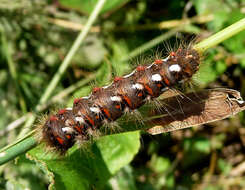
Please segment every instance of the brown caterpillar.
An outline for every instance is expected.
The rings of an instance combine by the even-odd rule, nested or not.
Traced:
[[[185,49],[181,48],[174,52],[171,52],[167,58],[155,60],[151,65],[139,65],[134,71],[127,75],[120,77],[115,77],[113,83],[110,85],[99,88],[98,87],[94,88],[90,96],[77,99],[74,100],[73,108],[60,109],[57,114],[49,116],[45,123],[41,128],[42,137],[42,141],[46,142],[48,146],[57,150],[63,155],[69,148],[73,146],[78,139],[88,140],[91,136],[91,131],[97,131],[100,127],[106,123],[113,122],[123,115],[125,111],[132,111],[143,105],[147,100],[156,98],[173,86],[193,76],[199,68],[200,60],[200,56],[198,52],[190,47]]]

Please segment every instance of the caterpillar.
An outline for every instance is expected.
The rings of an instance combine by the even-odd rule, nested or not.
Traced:
[[[87,142],[91,137],[91,133],[94,131],[98,131],[104,124],[114,122],[126,112],[130,112],[135,110],[145,104],[148,100],[152,100],[158,97],[172,87],[189,79],[198,71],[200,63],[200,53],[191,47],[184,48],[180,47],[175,51],[170,52],[166,58],[153,60],[153,63],[137,66],[131,73],[121,77],[115,77],[113,82],[110,85],[102,87],[94,87],[89,97],[78,98],[74,100],[73,107],[59,110],[57,114],[50,115],[43,125],[41,127],[41,140],[45,142],[50,147],[58,151],[59,153],[64,154],[75,144],[78,139],[81,139]]]

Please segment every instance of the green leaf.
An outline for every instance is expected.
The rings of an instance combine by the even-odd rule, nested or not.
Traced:
[[[60,4],[65,7],[68,8],[78,10],[87,14],[90,14],[94,8],[98,0],[59,0]],[[101,11],[101,13],[106,13],[104,12],[112,11],[112,10],[122,6],[122,5],[127,3],[130,0],[115,0],[111,1],[107,1]]]
[[[103,187],[111,176],[115,174],[118,170],[129,163],[133,159],[134,155],[138,152],[140,145],[140,136],[138,131],[134,132],[131,132],[112,135],[101,137],[97,142],[92,145],[87,147],[87,151],[79,149],[75,146],[69,152],[68,156],[61,158],[56,158],[51,154],[45,154],[45,151],[42,145],[30,151],[31,156],[37,161],[35,162],[42,163],[46,167],[48,171],[52,172],[54,176],[55,184],[56,189],[67,189],[71,190],[79,188],[80,189],[89,189],[93,187],[99,189]]]

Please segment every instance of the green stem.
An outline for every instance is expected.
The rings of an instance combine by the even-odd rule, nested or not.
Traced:
[[[36,140],[33,136],[33,133],[36,131],[32,131],[32,132],[22,139],[13,144],[6,147],[2,150],[1,149],[0,156],[0,165],[1,165],[11,160],[24,153],[33,148],[37,145],[37,141]]]
[[[198,51],[202,52],[211,47],[218,44],[219,43],[245,29],[245,19],[243,19],[228,27],[214,35],[194,46]],[[34,136],[30,136],[23,139],[21,139],[13,145],[10,145],[0,150],[0,164],[3,164],[12,159],[29,150],[34,147],[37,143],[33,137]],[[212,41],[217,39],[217,42]],[[230,34],[225,34],[225,32],[227,32]],[[233,26],[236,29],[232,29]],[[208,48],[205,47],[207,46]]]
[[[221,31],[213,35],[199,43],[194,46],[195,49],[201,53],[202,53],[208,49],[215,46],[229,38],[242,31],[245,30],[245,18],[244,18],[239,21],[227,27]]]
[[[84,40],[90,29],[92,25],[95,21],[106,0],[99,0],[95,7],[86,24],[82,31],[79,34],[65,58],[61,64],[58,70],[54,76],[50,83],[46,89],[34,111],[36,112],[38,107],[42,106],[43,104],[47,102],[48,99],[57,85],[70,63],[74,55]],[[30,131],[30,127],[34,122],[36,118],[36,117],[35,113],[26,121],[25,125],[22,130],[18,137],[22,137],[22,136]]]

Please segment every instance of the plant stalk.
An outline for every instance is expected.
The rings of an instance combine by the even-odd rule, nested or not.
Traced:
[[[229,38],[244,30],[245,30],[245,17],[237,22],[229,26],[217,33],[213,35],[199,43],[194,46],[194,50],[195,48],[198,52],[202,53],[206,51],[208,49],[215,46]]]

